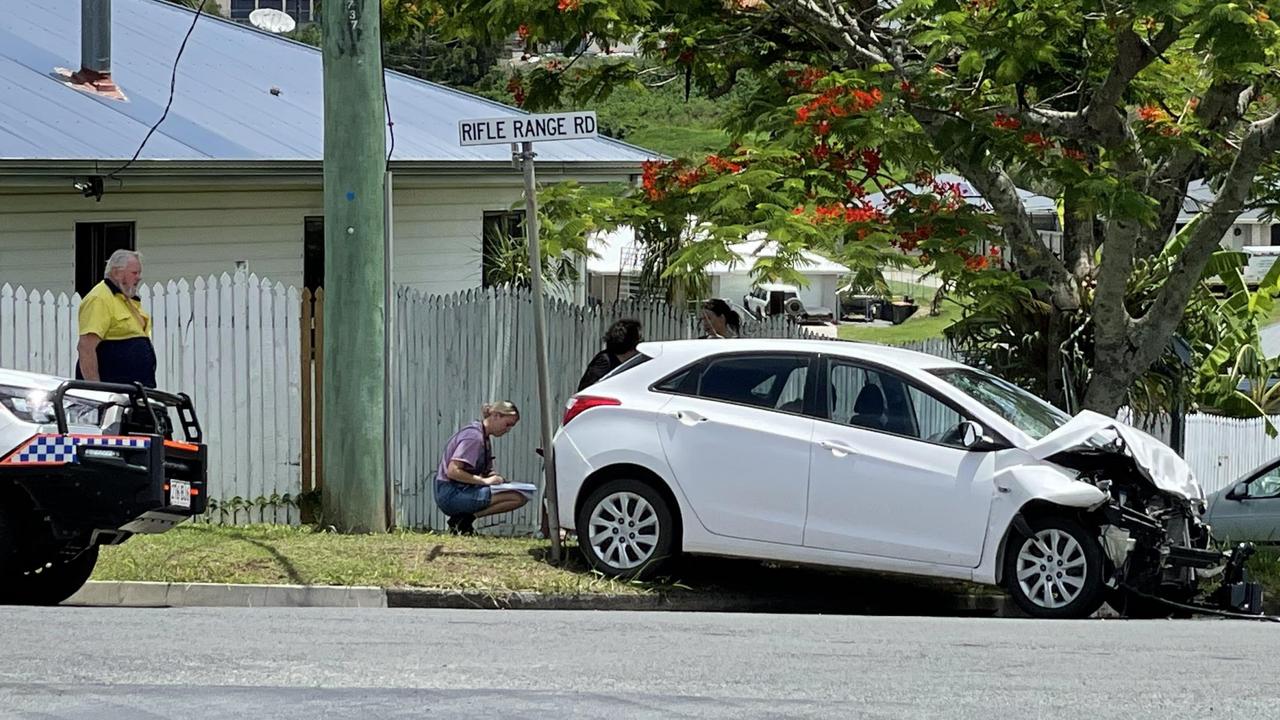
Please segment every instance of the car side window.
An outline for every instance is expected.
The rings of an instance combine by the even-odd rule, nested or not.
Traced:
[[[828,395],[829,419],[839,423],[955,447],[961,447],[960,424],[965,418],[937,398],[905,382],[894,374],[843,362],[835,361],[830,365]]]
[[[919,433],[916,437],[927,441],[959,448],[963,448],[963,439],[961,424],[966,418],[951,407],[933,396],[911,386],[908,391],[910,395]]]
[[[710,360],[702,372],[697,394],[702,398],[794,413],[802,413],[809,372],[809,358],[804,356],[775,355],[771,356],[739,355]]]
[[[1258,476],[1249,482],[1246,487],[1246,497],[1252,499],[1272,498],[1280,497],[1280,466]]]

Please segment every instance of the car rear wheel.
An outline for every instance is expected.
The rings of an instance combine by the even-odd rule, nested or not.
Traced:
[[[605,575],[625,579],[640,579],[653,576],[671,558],[675,544],[675,523],[668,503],[657,490],[645,483],[629,479],[618,479],[606,482],[591,493],[579,510],[576,522],[579,546],[590,566]]]
[[[1103,557],[1100,545],[1094,534],[1076,522],[1064,518],[1047,517],[1030,519],[1031,537],[1014,536],[1006,550],[1004,573],[1006,587],[1017,605],[1030,616],[1038,618],[1083,618],[1092,615],[1101,605],[1104,598]]]

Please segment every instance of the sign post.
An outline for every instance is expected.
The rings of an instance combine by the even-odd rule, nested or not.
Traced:
[[[554,419],[549,374],[549,365],[536,188],[534,142],[595,138],[597,134],[597,123],[594,111],[539,115],[515,115],[498,118],[464,120],[459,122],[459,140],[461,146],[501,144],[512,144],[514,160],[519,160],[523,173],[526,211],[525,224],[533,304],[541,441],[544,465],[544,505],[547,513],[552,562],[560,562],[561,545],[555,465],[552,441]]]

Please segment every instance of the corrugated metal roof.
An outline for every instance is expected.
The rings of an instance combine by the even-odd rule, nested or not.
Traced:
[[[1211,207],[1216,197],[1216,192],[1203,180],[1193,180],[1189,185],[1177,223],[1188,223],[1197,215]],[[1264,222],[1263,217],[1269,213],[1268,209],[1254,208],[1243,211],[1236,220],[1240,222],[1249,222],[1253,223]]]
[[[1054,199],[1019,188],[1017,192],[1027,212],[1034,215],[1056,214],[1056,203]],[[986,205],[985,201],[968,180],[962,176],[949,173],[937,174],[935,178],[939,183],[958,184],[966,203],[979,206]],[[877,207],[885,207],[889,205],[884,193],[875,193],[867,196],[866,202]],[[903,188],[910,194],[920,194],[931,190],[915,183],[904,183]]]
[[[0,0],[0,160],[128,160],[167,102],[172,64],[195,11],[160,0],[112,0],[112,76],[128,98],[127,103],[98,98],[66,86],[54,76],[55,68],[80,68],[80,0]],[[320,50],[216,17],[201,17],[180,60],[176,94],[168,116],[146,145],[140,160],[203,161],[319,161],[323,153],[322,63]],[[510,159],[509,145],[459,147],[458,120],[517,114],[521,111],[449,88],[388,71],[386,79],[395,133],[394,160],[417,162],[504,162]],[[635,164],[658,155],[611,139],[546,142],[537,147],[540,162]]]

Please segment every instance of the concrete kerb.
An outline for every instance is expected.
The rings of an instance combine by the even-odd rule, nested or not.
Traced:
[[[387,597],[384,588],[371,587],[276,585],[248,585],[189,583],[90,581],[64,605],[138,607],[296,607],[387,608]]]
[[[870,614],[1005,616],[1011,614],[1006,597],[995,595],[958,595],[913,602],[892,601],[876,602],[843,600],[836,597],[800,597],[785,594],[672,592],[646,595],[593,594],[563,594],[427,588],[389,588],[367,587],[90,581],[64,605],[111,607],[290,607],[593,610]]]

